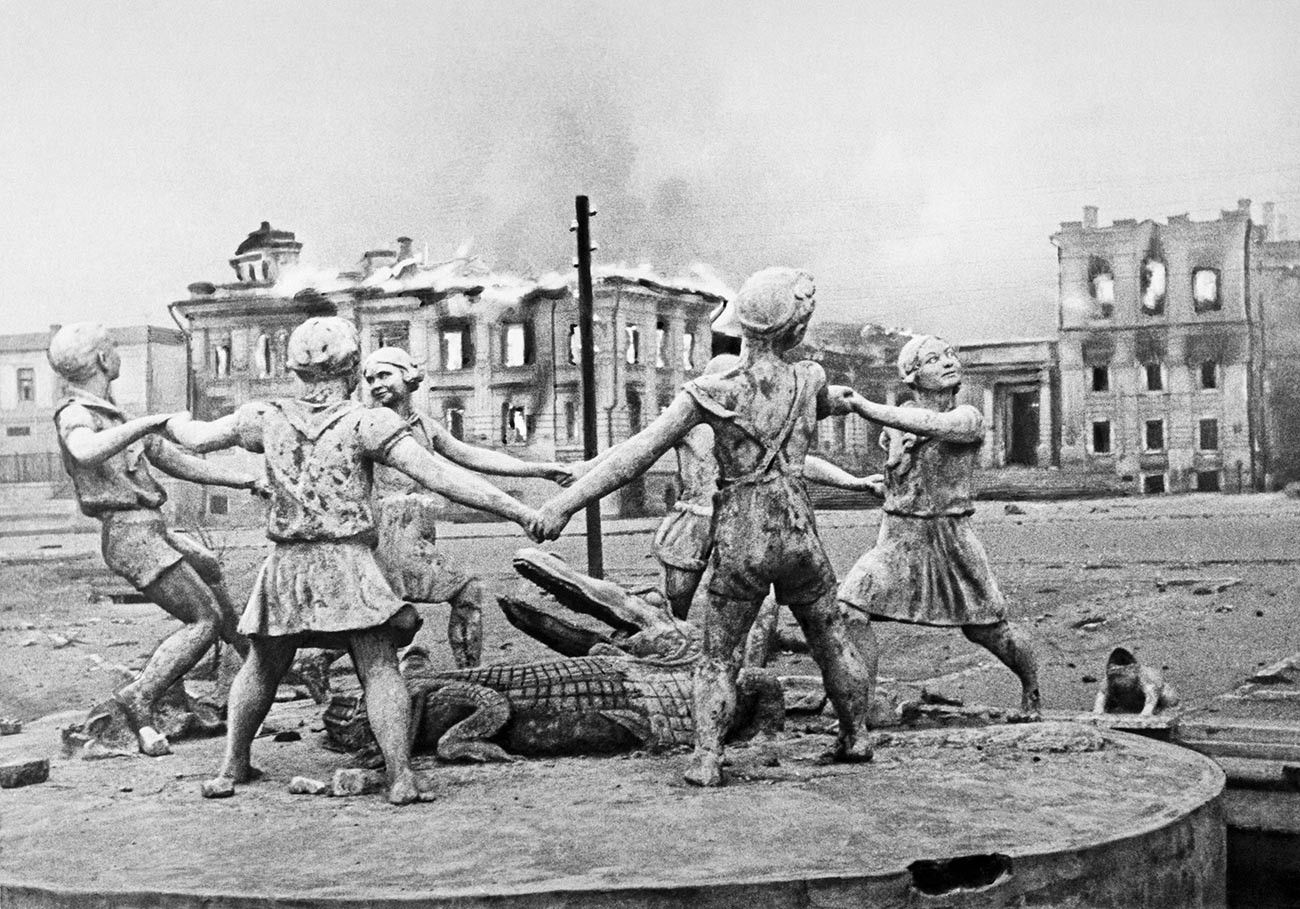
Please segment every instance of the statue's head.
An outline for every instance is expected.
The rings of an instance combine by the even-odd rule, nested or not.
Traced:
[[[900,351],[897,362],[898,373],[903,382],[919,390],[936,391],[959,388],[962,380],[962,365],[953,346],[937,336],[924,335],[911,338]]]
[[[110,381],[115,380],[120,375],[120,358],[108,330],[103,324],[95,322],[78,322],[65,325],[58,329],[51,338],[47,352],[47,356],[52,367],[65,380],[74,384],[84,384],[102,370]]]
[[[767,344],[779,350],[786,350],[799,344],[802,340],[815,306],[815,287],[812,276],[806,272],[792,268],[772,267],[754,274],[744,283],[735,300],[735,307],[743,338],[752,343],[756,342]]]
[[[404,399],[422,383],[423,373],[409,352],[395,347],[381,347],[367,356],[362,366],[362,374],[368,393],[380,404],[387,404],[394,400]]]
[[[337,317],[314,317],[305,321],[290,333],[287,348],[287,365],[303,382],[314,383],[335,379],[349,379],[349,389],[356,386],[360,350],[359,339],[355,328],[350,321]]]

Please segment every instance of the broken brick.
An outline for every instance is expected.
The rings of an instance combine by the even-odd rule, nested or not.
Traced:
[[[33,760],[18,760],[0,764],[0,788],[15,788],[45,782],[49,776],[49,760],[44,758]]]

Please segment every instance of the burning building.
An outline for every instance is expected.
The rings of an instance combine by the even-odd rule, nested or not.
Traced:
[[[1165,223],[1121,219],[1100,227],[1096,207],[1085,207],[1083,221],[1065,222],[1052,238],[1059,256],[1059,347],[1061,386],[1061,467],[1115,475],[1137,493],[1269,489],[1295,477],[1300,467],[1300,384],[1300,322],[1295,315],[1300,299],[1300,244],[1280,240],[1271,205],[1265,205],[1265,224],[1253,224],[1249,199],[1211,221],[1193,221],[1186,215],[1170,216]]]
[[[311,315],[341,315],[357,324],[364,354],[384,345],[405,348],[424,364],[426,380],[417,394],[416,405],[440,419],[455,436],[477,445],[500,448],[525,459],[573,461],[582,459],[582,426],[577,299],[573,280],[554,274],[532,279],[496,273],[478,257],[463,254],[442,262],[430,262],[403,236],[392,248],[366,251],[355,268],[334,273],[309,269],[298,260],[302,245],[293,233],[263,224],[240,244],[230,262],[236,278],[231,283],[192,283],[189,298],[170,305],[187,326],[190,352],[190,404],[197,417],[209,419],[231,412],[246,400],[292,394],[294,380],[285,367],[286,342],[292,328]],[[645,426],[706,363],[711,349],[710,316],[726,300],[723,290],[704,279],[669,280],[646,269],[601,268],[594,271],[596,372],[599,447],[603,450]],[[623,512],[661,511],[672,497],[673,466],[668,459],[641,482],[624,490],[616,507]],[[521,493],[532,481],[516,480],[509,491]]]

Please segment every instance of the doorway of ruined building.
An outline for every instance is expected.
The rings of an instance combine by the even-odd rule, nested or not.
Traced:
[[[1003,427],[1004,431],[1003,445],[1005,464],[1010,465],[1037,466],[1040,431],[1040,397],[1038,387],[1008,389],[1005,398]]]

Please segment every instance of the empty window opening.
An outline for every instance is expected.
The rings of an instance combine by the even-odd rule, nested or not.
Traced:
[[[639,327],[635,326],[625,326],[626,340],[626,349],[625,353],[626,361],[629,365],[634,365],[640,362],[640,334]]]
[[[571,324],[569,329],[568,360],[569,364],[580,364],[582,355],[581,350],[581,332],[578,324]]]
[[[17,371],[17,399],[21,402],[33,402],[35,398],[35,372],[33,367],[19,367]]]
[[[227,339],[227,341],[220,343],[214,348],[213,355],[213,364],[214,374],[218,377],[228,377],[230,372],[230,343]]]
[[[521,323],[509,323],[503,326],[503,362],[505,366],[510,367],[524,366],[528,362],[527,337],[525,325]]]
[[[1199,383],[1201,389],[1215,389],[1219,387],[1219,364],[1215,361],[1205,361],[1200,365],[1199,374]]]
[[[1199,424],[1199,449],[1203,451],[1217,451],[1219,447],[1219,430],[1218,419],[1200,419]]]
[[[393,347],[409,351],[409,323],[403,322],[387,322],[374,325],[372,336],[375,348],[386,347]]]
[[[1198,312],[1214,311],[1220,309],[1220,275],[1218,269],[1208,268],[1195,268],[1192,273],[1192,283],[1194,308]]]
[[[1095,392],[1106,392],[1110,390],[1109,373],[1109,366],[1095,366],[1091,368],[1091,389]]]
[[[628,414],[629,432],[636,433],[641,430],[643,413],[641,394],[635,389],[627,386],[625,393]]]
[[[684,369],[690,370],[694,368],[693,357],[695,338],[694,333],[687,333],[683,335],[682,352],[682,364]]]
[[[1092,450],[1094,454],[1111,454],[1111,424],[1109,420],[1099,420],[1092,423]]]
[[[260,334],[257,339],[255,345],[258,376],[263,379],[271,377],[273,373],[273,360],[271,340],[266,334]]]
[[[1143,363],[1145,386],[1148,391],[1163,391],[1165,386],[1163,365],[1158,362]]]
[[[1200,492],[1216,492],[1221,491],[1221,473],[1218,471],[1198,471],[1196,475],[1196,489]]]
[[[262,272],[262,277],[263,281],[270,282],[270,267],[269,262],[263,261],[261,270]]]
[[[847,419],[844,417],[838,417],[833,420],[833,429],[834,449],[843,452],[847,446]]]
[[[503,422],[502,443],[507,444],[527,444],[530,433],[530,420],[525,407],[506,404],[503,407]]]
[[[31,436],[31,426],[10,426],[6,428],[6,437],[27,437]]]
[[[576,406],[574,401],[570,400],[565,402],[564,408],[565,432],[565,440],[571,442],[576,439],[577,431],[577,423]]]
[[[463,408],[456,406],[446,408],[445,415],[445,424],[453,437],[463,441],[465,437],[464,422],[464,412]]]
[[[1163,262],[1149,258],[1142,263],[1140,282],[1141,306],[1143,312],[1149,315],[1158,315],[1164,312],[1166,289],[1166,268]]]
[[[666,364],[664,358],[667,335],[665,325],[662,321],[657,323],[656,328],[656,343],[655,366],[658,368],[664,368]]]
[[[1164,474],[1145,474],[1142,478],[1142,486],[1144,494],[1163,494],[1166,490],[1166,483]]]
[[[1163,451],[1165,446],[1164,419],[1157,419],[1144,421],[1144,450],[1151,452]]]
[[[1110,265],[1105,259],[1098,257],[1091,257],[1089,264],[1089,288],[1094,304],[1094,313],[1104,318],[1108,318],[1113,314],[1114,294],[1114,283],[1113,270]]]
[[[448,371],[456,371],[466,368],[472,364],[473,359],[468,326],[457,326],[443,329],[440,334],[442,369]]]

